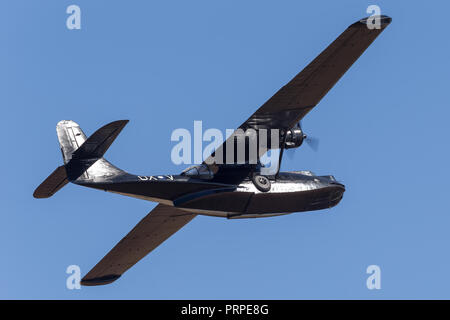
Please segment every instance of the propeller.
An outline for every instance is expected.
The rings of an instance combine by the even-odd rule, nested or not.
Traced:
[[[296,126],[300,129],[303,134],[303,139],[314,152],[317,152],[319,147],[319,139],[313,136],[307,135],[306,135],[302,129],[301,122],[302,121],[298,122]],[[297,149],[299,148],[291,148],[293,149],[289,149],[288,156],[291,159],[293,159]]]
[[[309,146],[314,152],[317,152],[319,147],[319,139],[315,137],[307,136],[306,136],[305,140],[306,142]]]
[[[302,128],[302,124],[301,119],[298,124],[298,126],[303,133],[304,135],[304,140],[313,151],[317,152],[319,147],[319,139],[316,137],[305,134]]]
[[[274,178],[277,178],[281,167],[281,163],[283,155],[285,148],[290,151],[286,153],[291,160],[294,157],[296,149],[301,146],[301,145],[305,140],[308,145],[314,152],[318,151],[319,143],[319,139],[311,136],[306,135],[303,131],[301,127],[301,122],[299,122],[289,131],[289,137],[290,141],[287,141],[288,134],[285,131],[284,135],[282,147],[279,154],[278,168]],[[287,142],[295,145],[288,147],[290,148],[285,147]]]

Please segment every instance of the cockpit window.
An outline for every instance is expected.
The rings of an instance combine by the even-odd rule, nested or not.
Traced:
[[[202,164],[202,165],[193,166],[186,169],[180,174],[186,176],[187,176],[200,179],[211,179],[213,178],[213,174],[207,165]]]
[[[187,169],[182,172],[182,175],[191,176],[195,176],[199,175],[199,173],[196,167],[191,167]]]

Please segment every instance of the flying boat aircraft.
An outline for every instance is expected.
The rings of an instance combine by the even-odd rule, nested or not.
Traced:
[[[35,198],[49,198],[69,182],[82,186],[156,202],[157,206],[146,216],[82,279],[81,284],[90,286],[107,284],[116,280],[127,270],[199,214],[234,219],[267,217],[293,213],[331,208],[341,201],[346,187],[330,175],[318,176],[308,171],[283,172],[279,170],[284,150],[300,147],[308,138],[300,126],[300,120],[311,111],[374,40],[391,23],[391,17],[377,16],[381,28],[368,28],[368,18],[360,20],[350,26],[316,58],[266,102],[238,128],[248,138],[247,132],[257,133],[263,130],[278,130],[277,141],[270,140],[265,144],[258,144],[256,161],[251,161],[250,140],[244,139],[245,152],[244,159],[237,159],[237,146],[238,136],[232,135],[201,164],[191,167],[176,175],[134,175],[121,170],[102,157],[129,120],[114,121],[100,128],[88,138],[74,121],[66,120],[60,121],[56,128],[64,163],[39,185],[33,194]],[[271,149],[279,149],[278,171],[272,175],[264,174],[259,158]]]

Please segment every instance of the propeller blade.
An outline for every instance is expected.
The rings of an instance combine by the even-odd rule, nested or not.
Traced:
[[[313,151],[317,152],[319,147],[319,139],[314,137],[307,136],[305,140],[309,146],[310,146]]]
[[[288,149],[286,153],[287,154],[289,159],[292,160],[293,160],[295,155],[296,151],[298,148],[294,148],[292,149]]]

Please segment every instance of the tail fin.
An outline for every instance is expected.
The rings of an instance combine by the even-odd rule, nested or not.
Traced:
[[[104,180],[112,176],[116,176],[125,172],[114,166],[102,157],[124,127],[128,122],[128,120],[121,120],[112,122],[99,129],[87,139],[77,122],[64,120],[58,123],[56,129],[63,157],[64,165],[57,168],[35,191],[33,195],[36,198],[46,198],[51,196],[59,190],[69,182],[77,182],[94,181],[100,179]]]
[[[77,123],[73,121],[69,120],[62,120],[57,124],[56,129],[59,142],[63,158],[64,164],[67,164],[72,158],[72,154],[87,140],[86,136]]]

